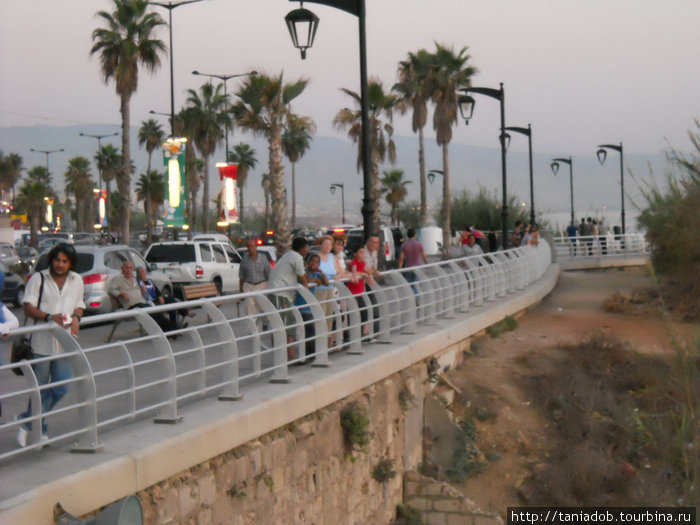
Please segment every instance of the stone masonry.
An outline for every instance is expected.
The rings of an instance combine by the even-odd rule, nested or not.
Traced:
[[[486,513],[478,509],[474,503],[468,499],[460,492],[448,484],[423,475],[415,471],[408,471],[404,477],[404,504],[420,512],[425,525],[502,525],[503,521],[499,516]]]
[[[259,524],[388,524],[394,519],[396,506],[403,500],[402,474],[406,467],[406,449],[412,446],[405,433],[409,415],[416,404],[406,400],[420,400],[421,413],[416,415],[422,418],[422,398],[429,387],[425,363],[420,363],[290,424],[137,493],[144,509],[145,521],[150,524],[227,524],[236,525]],[[340,411],[350,402],[357,402],[366,409],[370,422],[371,441],[365,452],[354,452],[354,460],[346,454],[340,420]],[[397,475],[383,484],[373,479],[372,472],[377,463],[386,458],[393,460]]]

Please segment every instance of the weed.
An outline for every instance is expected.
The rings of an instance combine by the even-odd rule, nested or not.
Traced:
[[[486,328],[487,332],[491,338],[495,338],[499,336],[503,333],[509,331],[515,330],[518,325],[518,321],[514,317],[510,316],[506,316],[504,319]]]
[[[417,510],[409,506],[402,504],[398,504],[396,510],[396,519],[393,523],[393,525],[423,525],[423,520],[420,512]]]
[[[352,462],[355,460],[353,453],[357,451],[363,452],[369,444],[371,436],[368,430],[370,422],[364,407],[360,406],[356,401],[347,405],[341,410],[340,417],[346,451]]]
[[[374,468],[372,472],[372,476],[374,480],[380,483],[385,483],[396,476],[397,473],[394,469],[395,461],[392,459],[384,457]]]
[[[274,481],[272,477],[268,475],[267,475],[263,477],[263,480],[265,484],[272,494],[273,491],[274,493]]]
[[[405,385],[404,385],[398,395],[398,399],[401,407],[404,411],[408,410],[411,406],[416,407],[415,397]]]
[[[232,486],[227,492],[228,496],[240,500],[246,499],[248,495],[246,491],[242,489],[246,486],[244,482],[242,485]]]
[[[475,445],[476,437],[476,425],[469,411],[467,411],[463,419],[458,423],[460,431],[457,437],[457,448],[453,455],[453,461],[446,471],[447,475],[451,481],[461,482],[473,475],[482,472],[484,468],[484,464],[477,460],[479,454]]]

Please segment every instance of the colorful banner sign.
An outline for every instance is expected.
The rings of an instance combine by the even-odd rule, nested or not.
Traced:
[[[219,170],[221,183],[221,212],[220,216],[222,221],[232,224],[239,222],[239,216],[237,200],[238,196],[237,181],[237,173],[238,165],[233,163],[217,163],[216,166]]]
[[[106,205],[107,193],[106,189],[102,190],[95,190],[96,194],[97,202],[97,216],[95,224],[99,224],[103,228],[107,227]]]
[[[163,145],[163,155],[164,165],[166,169],[164,174],[165,186],[163,221],[165,227],[183,227],[186,223],[185,211],[186,209],[186,174],[185,151],[187,138],[178,138],[176,139],[168,139]]]

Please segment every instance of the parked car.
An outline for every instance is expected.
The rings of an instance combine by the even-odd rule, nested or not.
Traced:
[[[18,270],[21,264],[21,259],[18,254],[13,244],[8,242],[0,242],[0,261],[13,270]]]
[[[193,241],[207,241],[222,242],[232,244],[230,239],[227,235],[219,233],[209,233],[205,234],[200,232],[199,234],[195,234],[192,238]]]
[[[4,272],[5,280],[0,296],[3,303],[10,304],[18,308],[22,306],[22,301],[24,296],[25,284],[21,276],[16,273],[4,263],[0,262],[0,271]]]
[[[196,241],[177,241],[153,243],[146,251],[145,257],[151,267],[165,272],[170,275],[172,283],[181,286],[206,282],[213,282],[217,287],[220,293],[236,293],[239,288],[239,268],[241,259],[240,255],[230,243],[209,241]]]
[[[34,248],[30,246],[21,246],[16,248],[16,252],[20,258],[22,266],[24,267],[25,271],[30,271],[36,262],[38,255],[38,251]]]
[[[274,247],[270,246],[258,246],[257,251],[260,254],[266,259],[270,266],[274,268],[276,260],[276,251]],[[242,247],[237,249],[242,259],[248,252],[248,247]]]
[[[404,238],[402,230],[397,227],[381,226],[379,235],[380,245],[384,250],[384,256],[387,268],[395,268],[398,264],[398,257]],[[355,246],[365,242],[364,235],[364,229],[360,227],[358,228],[353,228],[347,231],[348,238],[345,246],[346,257],[351,258]]]
[[[74,270],[82,276],[84,287],[84,300],[86,307],[86,314],[98,314],[107,313],[113,310],[115,305],[108,293],[110,280],[121,273],[121,265],[127,260],[131,260],[135,268],[142,266],[146,267],[150,277],[164,296],[173,296],[173,287],[168,274],[153,269],[138,252],[124,245],[74,245],[78,256],[77,266]],[[48,253],[43,253],[39,257],[32,272],[43,270],[48,267]]]

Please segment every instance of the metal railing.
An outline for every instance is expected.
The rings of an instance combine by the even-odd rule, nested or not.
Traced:
[[[611,234],[599,236],[556,237],[553,241],[554,260],[558,262],[568,262],[592,260],[602,260],[616,258],[628,258],[648,255],[650,250],[644,235],[640,233],[617,235]]]
[[[75,338],[54,322],[13,330],[12,337],[47,331],[62,347],[62,354],[0,366],[0,400],[6,413],[20,413],[31,398],[31,416],[0,423],[0,461],[52,444],[73,442],[72,451],[92,452],[101,449],[100,436],[104,431],[138,418],[153,417],[156,423],[174,423],[180,420],[178,406],[213,395],[224,401],[240,399],[245,386],[255,381],[288,382],[291,366],[313,360],[313,366],[328,367],[335,352],[362,354],[367,344],[390,342],[397,333],[413,333],[420,326],[446,318],[524,289],[543,275],[551,263],[550,246],[543,240],[538,247],[527,247],[433,263],[422,266],[383,272],[379,282],[368,283],[363,294],[353,295],[344,282],[334,282],[328,298],[318,302],[313,291],[301,286],[216,297],[83,318],[79,335]],[[70,387],[67,395],[51,412],[41,413],[41,393],[59,383],[39,385],[31,365],[42,361],[49,362],[68,359],[74,375],[61,383]],[[189,325],[164,334],[150,314],[175,310],[196,312]],[[21,424],[32,424],[25,448],[18,448],[13,435]],[[288,292],[302,298],[286,308],[276,308],[276,296]],[[120,322],[115,341],[104,342],[105,336],[115,321]],[[42,440],[40,419],[46,418],[52,437]],[[10,370],[19,366],[25,374],[16,378]]]

